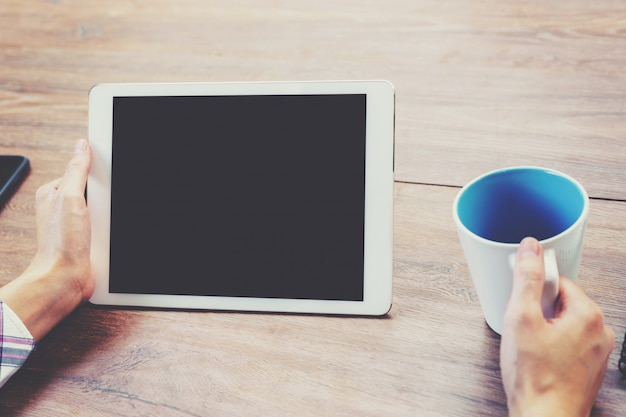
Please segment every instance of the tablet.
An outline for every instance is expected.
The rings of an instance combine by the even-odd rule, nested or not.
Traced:
[[[94,156],[86,195],[92,223],[91,259],[97,282],[91,303],[103,305],[218,310],[363,315],[385,315],[391,307],[392,291],[394,114],[395,98],[393,86],[385,81],[125,84],[98,84],[89,92],[89,139]]]

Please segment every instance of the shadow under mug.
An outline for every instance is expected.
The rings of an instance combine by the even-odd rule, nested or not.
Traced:
[[[505,309],[511,294],[513,273],[511,259],[515,254],[522,239],[530,236],[540,240],[546,253],[555,258],[557,271],[552,275],[547,270],[543,301],[551,307],[543,312],[548,317],[553,315],[555,301],[558,294],[558,274],[564,275],[573,280],[577,278],[581,255],[583,238],[589,206],[589,198],[584,188],[574,179],[558,171],[537,167],[511,167],[490,172],[480,176],[464,186],[455,199],[453,213],[459,238],[486,322],[496,333],[501,334]],[[546,259],[547,264],[553,264],[554,260]]]

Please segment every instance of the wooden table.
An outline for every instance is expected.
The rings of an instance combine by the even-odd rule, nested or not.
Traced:
[[[485,325],[454,229],[450,207],[459,187],[481,172],[509,165],[538,165],[562,170],[579,179],[593,197],[578,284],[601,306],[618,339],[592,416],[626,415],[626,384],[616,368],[626,320],[626,4],[616,1],[386,0],[326,0],[291,2],[275,0],[90,1],[66,0],[6,0],[0,3],[0,153],[23,153],[31,159],[33,172],[0,216],[0,285],[10,281],[25,268],[34,252],[34,193],[38,186],[61,175],[75,140],[87,132],[87,92],[94,83],[114,82],[352,79],[388,79],[397,88],[394,278],[394,305],[389,315],[380,319],[81,307],[42,342],[24,367],[0,392],[0,415],[5,416],[427,416],[503,416],[507,413],[498,364],[499,338]]]

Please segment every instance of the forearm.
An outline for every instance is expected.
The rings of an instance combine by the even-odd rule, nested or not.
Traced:
[[[573,406],[572,401],[554,396],[547,395],[541,396],[518,403],[514,401],[509,401],[509,417],[589,417],[589,411],[580,409],[579,407]]]
[[[55,268],[43,267],[34,262],[20,276],[0,289],[0,299],[9,306],[23,322],[34,338],[38,342],[56,325],[61,321],[82,302],[82,294],[79,288],[73,288],[72,282],[59,275],[65,271],[64,267]]]

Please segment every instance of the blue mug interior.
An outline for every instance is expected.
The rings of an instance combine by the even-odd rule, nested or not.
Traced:
[[[559,234],[571,227],[581,215],[585,207],[586,197],[577,184],[567,178],[548,170],[529,168],[513,168],[492,173],[481,178],[467,186],[460,196],[457,205],[457,213],[462,224],[473,233],[487,240],[504,243],[518,243],[528,235],[540,240],[544,240]]]

